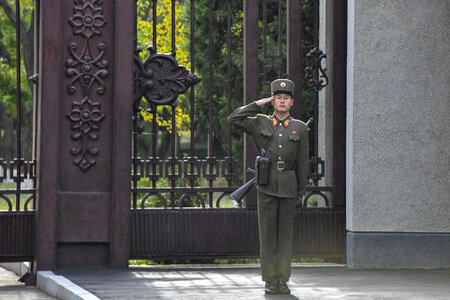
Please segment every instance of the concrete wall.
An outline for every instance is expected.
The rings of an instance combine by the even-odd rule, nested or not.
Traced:
[[[348,0],[347,97],[347,192],[348,266],[353,267],[450,267],[450,153],[450,0]],[[374,249],[384,258],[373,266]],[[400,263],[394,258],[396,253],[409,257]],[[430,259],[429,253],[442,254],[441,258],[437,257]],[[400,244],[391,242],[403,240]]]

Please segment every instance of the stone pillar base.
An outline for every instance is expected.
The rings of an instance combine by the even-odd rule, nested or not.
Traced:
[[[416,268],[450,268],[450,233],[394,233],[356,232],[347,231],[347,267],[354,269],[362,269],[369,268],[374,269],[391,268],[395,269],[400,268],[407,268],[411,269]]]

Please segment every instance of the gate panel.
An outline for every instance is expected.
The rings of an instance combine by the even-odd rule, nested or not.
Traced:
[[[246,258],[259,256],[259,239],[257,222],[257,211],[245,209],[211,209],[155,210],[133,210],[131,214],[131,238],[130,259],[162,259],[181,258],[185,259],[196,258]],[[315,209],[298,209],[295,217],[293,249],[294,257],[311,257],[334,258],[343,261],[345,257],[345,209],[319,208]]]
[[[152,258],[199,258],[210,257],[214,258],[221,257],[254,257],[258,255],[258,238],[257,215],[255,210],[237,209],[186,209],[182,210],[140,210],[132,211],[131,218],[131,242],[130,256],[137,259]]]
[[[273,79],[283,77],[292,79],[296,85],[296,104],[291,112],[294,118],[305,120],[314,117],[310,125],[312,143],[308,192],[302,204],[298,206],[295,223],[294,257],[327,257],[345,260],[345,210],[342,199],[335,201],[332,186],[319,186],[319,182],[324,176],[324,162],[317,154],[318,92],[329,83],[323,64],[324,54],[318,47],[318,1],[277,0],[211,1],[139,0],[137,4],[137,16],[134,99],[131,219],[130,258],[203,258],[258,257],[259,247],[256,202],[256,193],[250,192],[243,203],[236,203],[227,197],[245,180],[252,178],[244,172],[247,167],[252,167],[256,151],[249,136],[244,136],[223,122],[234,108],[268,95],[270,83]],[[185,114],[188,125],[184,129],[179,123],[179,116]],[[321,197],[326,207],[317,207]],[[270,114],[270,107],[265,107],[265,112]],[[183,33],[185,40],[178,45]]]
[[[32,261],[34,254],[35,219],[34,212],[23,212],[0,212],[0,262],[11,262]]]

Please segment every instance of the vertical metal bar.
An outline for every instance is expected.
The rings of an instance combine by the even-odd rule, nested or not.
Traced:
[[[228,0],[227,11],[227,115],[231,115],[231,66],[232,60],[231,62],[232,57],[231,56],[232,52],[231,37],[231,28],[232,24],[231,15],[231,0]],[[227,129],[227,134],[228,156],[228,174],[232,173],[232,149],[231,130],[231,126],[232,125],[228,124]],[[228,182],[228,186],[231,186],[232,177],[229,177]]]
[[[157,152],[156,154],[157,140],[157,110],[156,105],[154,108],[152,122],[152,157],[153,161],[152,168],[153,173],[152,188],[155,189],[156,187],[156,167],[157,159],[156,161]],[[153,10],[152,14],[153,30],[153,45],[155,49],[156,52],[157,50],[157,0],[153,0],[153,4],[152,8]]]
[[[278,42],[277,40],[278,46],[278,53],[274,56],[282,57],[282,31],[283,33],[282,26],[283,7],[283,1],[279,1],[278,4]],[[281,73],[279,76],[281,77]]]
[[[157,162],[156,158],[157,156],[156,152],[157,144],[157,123],[156,119],[157,117],[156,110],[156,106],[153,112],[152,125],[152,152],[151,156],[153,160],[152,169],[152,175],[153,173],[152,182],[152,188],[155,189],[156,185],[157,177],[155,176],[156,172],[156,166]]]
[[[213,170],[213,163],[212,159],[213,151],[212,147],[213,141],[213,96],[213,90],[212,92],[213,86],[213,4],[212,0],[209,0],[209,81],[208,85],[209,105],[209,125],[208,148],[208,154],[209,162],[208,164],[209,172],[212,176]],[[209,204],[212,209],[213,206],[213,194],[210,190],[209,195]],[[212,189],[213,187],[213,180],[209,178],[209,188]]]
[[[258,19],[259,9],[258,0],[244,0],[244,98],[245,104],[249,104],[256,99],[258,99],[259,93],[259,80],[258,71],[259,67],[258,58],[258,50],[259,32]],[[254,158],[257,154],[256,150],[251,139],[248,135],[244,135],[244,177],[246,181],[251,180],[250,176],[245,171],[247,166],[253,166]],[[254,189],[247,194],[245,202],[246,208],[256,208],[256,193]]]
[[[287,5],[287,68],[288,76],[295,84],[294,96],[295,98],[295,104],[291,111],[292,116],[301,120],[303,111],[302,86],[303,86],[302,63],[302,45],[303,41],[302,32],[302,7],[301,0],[288,0]]]
[[[138,113],[136,113],[133,117],[133,138],[132,142],[133,152],[132,162],[133,166],[133,174],[132,178],[134,191],[133,190],[132,197],[132,205],[133,209],[137,209],[137,194],[136,190],[138,186],[138,178],[137,180],[138,168],[137,147],[137,143],[138,139],[137,132],[138,128],[137,123]]]
[[[173,105],[172,108],[172,160],[173,158],[172,171],[173,178],[172,185],[172,189],[175,189],[176,185],[175,168],[176,164],[178,160],[177,155],[177,141],[176,136],[177,138],[176,123],[176,105]],[[172,54],[175,58],[176,54],[175,31],[176,24],[175,15],[175,0],[172,0],[171,5],[171,15],[172,19],[171,26],[171,40]],[[171,191],[171,202],[172,208],[175,208],[175,193]],[[182,170],[177,170],[180,172]]]
[[[318,157],[318,124],[319,104],[319,97],[318,92],[315,92],[314,111],[314,157]],[[314,10],[315,22],[314,29],[315,47],[319,48],[319,0],[315,0],[315,12]],[[317,81],[319,77],[319,73],[318,71],[314,73],[315,77],[315,79],[317,83]]]
[[[137,142],[138,138],[137,135],[138,125],[137,127],[138,112],[136,112],[133,117],[133,132],[132,137],[133,137],[132,141],[133,155],[132,159],[133,169],[133,175],[132,180],[134,190],[132,193],[132,207],[133,209],[137,209],[137,191],[136,193],[137,185],[137,164],[138,166],[137,159]],[[135,1],[134,20],[135,24],[134,29],[134,46],[136,49],[137,45],[137,0]]]
[[[40,57],[39,52],[39,44],[40,38],[39,34],[40,30],[39,23],[40,25],[40,15],[39,10],[40,4],[40,0],[34,0],[35,7],[34,12],[34,53],[34,74],[38,74],[37,80],[39,81],[39,73],[38,75],[39,67],[39,62]],[[34,103],[33,107],[34,113],[34,126],[33,131],[34,135],[33,140],[33,156],[32,154],[33,172],[37,173],[36,172],[37,164],[36,158],[37,152],[37,147],[38,135],[37,137],[38,129],[37,131],[38,125],[39,97],[38,92],[38,85],[34,83],[33,88],[33,97]],[[34,211],[36,208],[36,193],[34,193],[32,208]],[[37,189],[37,183],[36,176],[33,176],[33,189]],[[34,264],[30,264],[31,268]],[[30,174],[31,177],[34,174]]]
[[[175,177],[176,172],[175,167],[177,163],[176,152],[176,106],[174,106],[176,105],[172,106],[172,135],[171,140],[172,138],[171,157],[172,161],[171,165],[172,179],[171,178],[172,191],[170,192],[171,200],[171,207],[175,209],[175,194],[174,190],[176,186],[176,175]]]
[[[191,133],[190,142],[190,156],[191,160],[190,169],[190,174],[194,173],[194,165],[195,149],[194,145],[195,141],[195,125],[194,108],[195,110],[194,101],[195,94],[194,85],[190,89],[190,129]],[[191,67],[191,71],[194,75],[195,67],[195,40],[194,42],[195,36],[194,32],[195,28],[195,17],[194,10],[195,8],[194,1],[191,1],[190,22],[191,22],[190,27],[190,53]],[[194,188],[194,180],[190,180],[190,186]]]
[[[267,22],[268,24],[267,15],[267,1],[265,0],[263,0],[263,56],[265,59],[268,55],[267,50],[267,35],[268,37],[267,30]]]
[[[172,49],[172,53],[175,57],[176,55],[176,34],[175,30],[176,26],[175,12],[176,14],[175,7],[175,0],[172,0],[171,7],[171,15],[172,19],[171,30],[171,35]]]
[[[152,5],[153,13],[152,21],[153,23],[153,45],[155,49],[156,52],[157,50],[157,13],[157,0],[153,0],[153,7]]]
[[[33,13],[34,15],[34,25],[33,23],[34,31],[34,37],[33,35],[34,41],[34,63],[33,70],[34,74],[37,74],[39,65],[39,9],[38,11],[39,5],[39,0],[35,0],[34,3],[35,8]],[[37,113],[39,108],[39,104],[37,90],[37,84],[33,84],[33,115],[34,123],[33,121],[34,126],[33,137],[33,150],[32,159],[34,160],[36,156],[37,148],[37,125],[38,127],[37,118]]]
[[[346,88],[347,42],[347,0],[338,0],[333,2],[333,54],[332,52],[333,61],[332,72],[331,76],[333,81],[333,135],[333,197],[332,206],[338,206],[345,207],[346,189],[346,142]]]
[[[20,1],[16,0],[15,3],[16,15],[15,13],[16,21],[16,108],[17,112],[16,131],[16,143],[17,163],[16,168],[17,166],[16,196],[16,210],[19,211],[20,209],[20,201],[21,179],[21,175],[20,177],[21,169],[21,121],[22,117],[21,98],[21,73],[20,75],[21,67],[21,53],[20,40],[21,36],[20,7]]]

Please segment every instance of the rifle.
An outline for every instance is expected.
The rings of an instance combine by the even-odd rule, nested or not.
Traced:
[[[247,194],[254,185],[255,178],[254,177],[251,179],[246,183],[240,187],[235,191],[229,195],[231,199],[235,200],[239,203],[241,202],[243,197]],[[308,128],[308,132],[310,130],[309,126],[312,122],[314,118],[310,118],[306,123],[306,124]],[[255,170],[250,168],[247,168],[247,172],[253,175],[255,174]]]
[[[254,177],[251,179],[246,183],[237,189],[237,190],[230,194],[230,198],[238,202],[241,202],[242,198],[247,194],[254,185],[255,177]],[[253,175],[255,174],[255,170],[248,167],[247,172]]]

